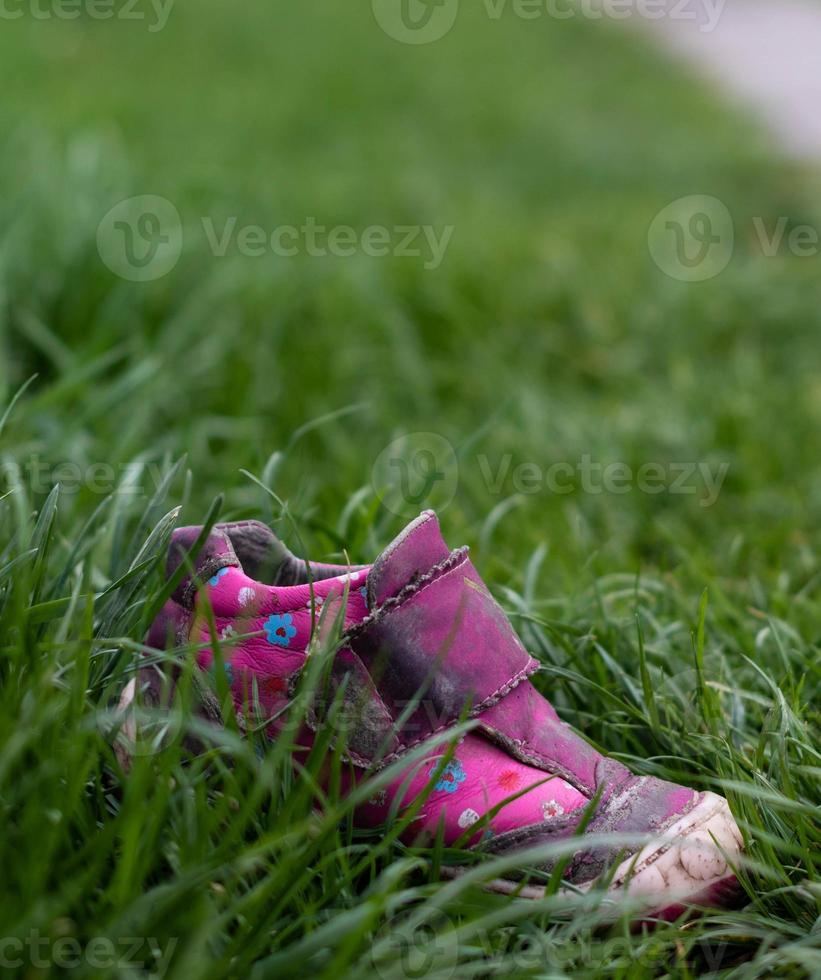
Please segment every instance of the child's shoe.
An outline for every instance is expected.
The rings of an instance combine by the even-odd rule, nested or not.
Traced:
[[[416,762],[356,812],[361,826],[378,826],[386,820],[398,794],[407,806],[435,779],[435,786],[413,825],[414,835],[443,833],[445,844],[467,838],[470,846],[496,855],[573,837],[584,816],[590,817],[563,877],[578,888],[587,889],[605,874],[610,894],[629,894],[657,914],[675,915],[685,903],[723,904],[736,889],[731,865],[741,853],[742,838],[725,800],[714,793],[696,791],[649,776],[635,776],[622,764],[600,754],[562,721],[529,679],[540,666],[526,651],[462,548],[452,553],[443,541],[435,513],[425,512],[405,529],[371,566],[353,567],[311,564],[293,557],[267,527],[254,521],[217,526],[196,558],[197,579],[184,578],[148,635],[150,647],[203,643],[197,662],[204,672],[213,668],[211,629],[202,604],[205,594],[213,612],[228,679],[239,719],[251,713],[273,719],[267,731],[275,738],[324,602],[345,602],[345,634],[331,674],[358,718],[343,749],[354,770],[364,775],[399,759],[413,747],[469,717],[477,722],[443,768],[441,747],[422,765]],[[142,700],[157,705],[168,692],[167,679],[151,666],[126,688],[120,707],[132,705],[138,682]],[[199,537],[199,527],[176,531],[169,558],[169,577]],[[496,888],[536,897],[543,889],[501,879]],[[643,844],[601,843],[609,835],[642,835]],[[206,694],[206,711],[218,723],[220,707]],[[597,837],[595,846],[584,846],[589,834]],[[124,727],[133,738],[133,717]]]

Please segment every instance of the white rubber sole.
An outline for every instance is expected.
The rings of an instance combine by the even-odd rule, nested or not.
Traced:
[[[732,894],[736,881],[731,865],[736,863],[743,850],[743,838],[725,798],[711,792],[704,792],[692,810],[618,866],[605,893],[609,899],[626,898],[636,903],[644,915],[664,916],[677,914],[688,905],[722,906]],[[545,886],[524,885],[505,879],[496,879],[485,886],[488,890],[530,899],[544,898]],[[131,708],[136,690],[136,681],[132,678],[123,692],[117,709],[126,715],[121,732],[132,744],[136,738],[136,722]],[[131,754],[120,741],[114,748],[125,771],[130,768]],[[578,892],[587,892],[594,888],[598,878],[575,890],[563,889],[558,893],[569,896]],[[444,877],[455,878],[464,872],[462,868],[442,867]]]
[[[131,748],[136,741],[137,732],[136,727],[136,721],[132,707],[136,692],[136,679],[132,678],[127,684],[122,693],[119,701],[117,711],[125,716],[121,728],[119,736],[114,742],[114,752],[121,766],[125,772],[130,771],[132,762]]]
[[[743,838],[724,798],[709,792],[702,794],[695,807],[617,868],[606,891],[608,899],[630,898],[645,915],[671,914],[691,904],[723,905],[734,888],[735,874],[731,867],[743,851]],[[544,898],[545,887],[519,884],[505,879],[497,879],[486,886],[493,891],[534,899]],[[597,879],[578,887],[577,891],[588,892],[596,886]],[[459,869],[448,868],[448,876],[455,877]],[[563,889],[559,894],[572,895],[571,889]]]

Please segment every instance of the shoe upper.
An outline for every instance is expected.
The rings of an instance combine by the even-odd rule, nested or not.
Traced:
[[[531,681],[540,665],[527,651],[471,562],[466,548],[451,551],[443,540],[435,513],[428,511],[412,522],[370,566],[317,565],[295,558],[266,526],[253,521],[216,526],[196,556],[192,552],[201,528],[183,528],[174,533],[168,561],[169,578],[186,561],[197,574],[185,576],[150,631],[147,642],[153,648],[200,643],[197,664],[206,674],[214,665],[212,628],[206,610],[210,607],[238,717],[262,713],[273,720],[266,730],[275,738],[324,606],[330,603],[344,612],[342,641],[330,677],[357,718],[342,748],[354,774],[364,774],[402,758],[411,748],[469,718],[477,726],[461,738],[444,768],[441,747],[411,767],[359,809],[357,819],[365,826],[377,826],[387,818],[393,804],[407,805],[436,781],[414,825],[413,835],[443,833],[445,843],[452,843],[483,817],[482,830],[469,838],[470,845],[501,852],[572,837],[584,815],[590,819],[584,833],[637,835],[662,832],[698,803],[699,793],[653,777],[636,776],[620,763],[601,754],[562,721]],[[579,848],[564,876],[577,883],[589,882],[630,849],[621,845]],[[155,668],[140,671],[142,694],[158,705],[162,683]],[[308,719],[312,728],[322,725],[321,710]],[[212,703],[206,711],[216,722],[220,709]],[[595,813],[586,811],[595,798]]]

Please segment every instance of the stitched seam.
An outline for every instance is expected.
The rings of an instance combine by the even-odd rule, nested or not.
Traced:
[[[496,704],[506,696],[525,679],[538,669],[540,663],[528,655],[528,661],[525,666],[512,676],[491,694],[489,695],[472,710],[470,714],[473,716],[484,711]]]
[[[455,550],[443,561],[433,566],[429,571],[410,582],[395,596],[388,599],[358,624],[350,629],[344,636],[350,641],[356,639],[370,628],[376,625],[389,613],[431,584],[437,579],[455,567],[467,556],[469,549],[466,547]]]
[[[222,568],[229,567],[241,568],[239,559],[225,554],[211,559],[195,569],[195,576],[189,576],[184,590],[182,594],[182,604],[191,607],[196,594],[216,572]]]
[[[365,758],[356,753],[345,750],[342,754],[343,761],[348,761],[360,767],[366,769],[371,767],[372,761]]]
[[[541,837],[545,835],[552,837],[573,829],[578,825],[584,806],[580,806],[563,817],[552,820],[548,823],[534,823],[521,828],[516,828],[493,838],[482,848],[491,853],[498,853],[497,848],[503,849],[510,845],[516,845],[526,842],[534,837]],[[481,846],[481,842],[473,847]]]
[[[412,741],[407,743],[402,742],[390,756],[385,757],[384,762],[393,761],[398,758],[403,754],[430,738],[448,729],[453,727],[453,721],[449,720],[436,728]]]
[[[660,846],[648,856],[646,860],[637,864],[632,870],[633,875],[653,865],[677,843],[674,839]],[[655,832],[659,835],[687,815],[697,806],[701,798],[701,794],[696,794],[694,800],[689,803],[683,811],[668,818]],[[614,878],[611,885],[620,886],[625,880],[626,874],[618,878]]]
[[[696,792],[693,798],[681,812],[674,814],[663,821],[657,831],[660,833],[667,829],[692,811],[697,806],[700,801],[702,794]]]
[[[263,528],[273,534],[268,527],[262,522],[251,519],[237,522],[228,522],[215,525],[216,528],[227,531],[230,528],[238,528],[259,527]]]
[[[381,759],[378,765],[381,768],[397,760],[413,748],[440,733],[454,727],[453,722],[447,722],[410,743],[400,745],[396,750]],[[464,735],[460,735],[458,741],[460,742],[464,740]]]
[[[480,713],[499,701],[527,677],[532,664],[528,664],[495,692],[469,712],[466,719],[474,719]],[[411,749],[428,739],[454,726],[457,719],[451,719],[431,731],[408,743],[402,742],[390,756],[385,757],[382,764],[393,761]],[[538,667],[537,662],[533,662]]]
[[[376,568],[378,573],[381,573],[385,559],[391,556],[401,547],[405,544],[410,536],[410,533],[406,533],[400,540],[393,543],[379,556],[373,567]],[[419,516],[420,518],[413,528],[414,531],[418,530],[435,517],[434,511],[428,511]],[[372,579],[369,574],[368,587],[368,595],[370,600],[375,599],[371,586],[375,583],[376,575]]]
[[[404,587],[397,595],[386,600],[379,608],[350,630],[344,637],[352,647],[356,640],[370,628],[379,624],[388,614],[413,597],[418,595],[464,561],[469,553],[469,548],[463,547],[453,551],[447,558],[433,566],[429,571]],[[525,652],[527,663],[515,674],[473,708],[467,718],[474,718],[481,713],[496,704],[539,668],[539,662]],[[451,719],[416,739],[410,742],[402,742],[395,750],[380,761],[381,766],[389,764],[426,740],[452,727],[455,720]]]
[[[576,775],[555,761],[543,755],[537,750],[525,739],[515,739],[505,735],[500,729],[489,723],[483,721],[482,726],[486,733],[490,735],[494,741],[511,751],[518,752],[517,758],[521,761],[534,765],[548,772],[561,777],[574,787],[590,797],[594,794],[596,788],[583,781]]]

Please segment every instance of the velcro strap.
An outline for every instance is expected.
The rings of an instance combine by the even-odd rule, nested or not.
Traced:
[[[349,635],[348,640],[365,665],[395,721],[405,719],[397,727],[401,751],[464,718],[474,716],[496,703],[538,668],[538,662],[528,655],[503,611],[486,588],[469,559],[466,549],[461,549],[383,605]]]
[[[309,707],[306,719],[309,728],[317,732],[331,711],[335,708],[333,743],[341,745],[344,758],[359,767],[368,767],[377,759],[382,764],[395,755],[399,745],[390,713],[359,657],[351,650],[343,647],[335,654],[331,667],[328,688],[315,692]],[[298,678],[298,672],[292,679],[292,688]]]

